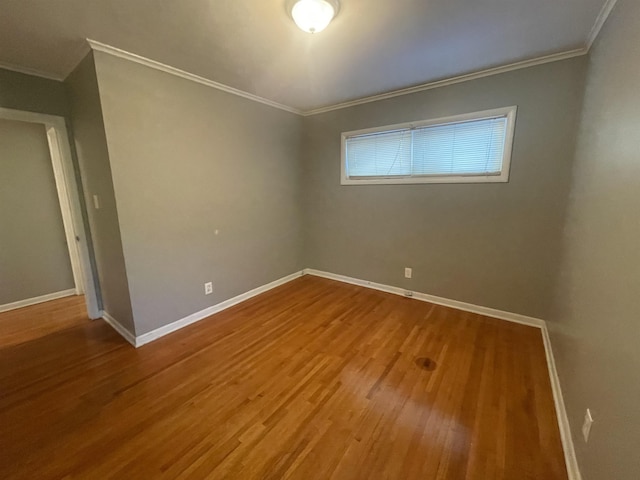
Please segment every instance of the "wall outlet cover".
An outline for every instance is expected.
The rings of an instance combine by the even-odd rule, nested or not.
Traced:
[[[213,291],[213,289],[212,282],[209,282],[205,283],[205,294],[208,295],[212,293]]]
[[[405,278],[411,279],[412,277],[412,268],[406,267],[405,270]]]

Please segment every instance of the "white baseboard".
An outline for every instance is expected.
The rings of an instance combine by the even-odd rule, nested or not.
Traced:
[[[544,320],[519,314],[508,312],[486,307],[418,292],[411,291],[410,298],[483,315],[508,321],[541,328],[545,325]],[[310,269],[304,269],[304,274],[312,275],[352,284],[403,296],[407,296],[408,290],[401,288],[368,281],[337,274]]]
[[[564,453],[568,476],[568,480],[580,480],[582,479],[578,464],[572,437],[570,425],[564,402],[549,335],[547,325],[542,328],[542,333],[546,356],[558,423]]]
[[[556,411],[568,474],[569,480],[581,480],[569,424],[560,386],[546,323],[544,320],[536,318],[427,294],[418,292],[412,292],[411,298],[499,319],[535,327],[541,330]],[[134,336],[106,312],[102,313],[103,318],[121,335],[135,347],[139,347],[242,302],[295,279],[303,275],[311,275],[382,291],[397,295],[406,296],[407,290],[401,288],[368,281],[337,274],[310,269],[304,269],[207,308],[140,336]]]
[[[105,320],[108,324],[128,342],[135,347],[137,344],[135,335],[133,334],[127,329],[119,322],[106,311],[101,311],[101,318]]]
[[[0,313],[37,304],[61,298],[76,295],[76,288],[66,290],[52,293],[19,301],[14,302],[2,305],[0,305]]]
[[[234,297],[166,325],[145,334],[136,337],[134,346],[139,347],[153,341],[161,337],[192,324],[253,297],[267,291],[293,280],[303,275],[303,271],[299,271]]]
[[[581,480],[569,423],[563,399],[546,323],[544,320],[519,314],[499,310],[491,308],[417,292],[411,292],[411,298],[499,319],[535,327],[541,330],[554,401],[569,480]],[[406,296],[408,290],[401,288],[377,283],[337,274],[310,269],[305,269],[303,273],[399,295]]]

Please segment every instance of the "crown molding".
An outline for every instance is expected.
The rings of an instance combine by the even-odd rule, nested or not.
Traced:
[[[469,81],[539,65],[563,60],[585,55],[588,51],[587,47],[530,59],[506,65],[478,71],[471,73],[405,88],[328,106],[310,110],[303,112],[302,116],[309,116],[346,108],[414,93]]]
[[[301,115],[303,112],[299,110],[276,102],[229,86],[185,71],[162,63],[94,40],[86,39],[92,50],[101,52],[124,59],[176,76],[207,86],[266,105],[295,114]]]
[[[423,91],[473,80],[543,64],[563,60],[588,54],[592,46],[615,6],[618,0],[606,0],[591,30],[586,43],[582,48],[567,51],[530,59],[502,66],[482,70],[454,77],[447,78],[410,87],[318,108],[307,110],[302,110],[279,103],[179,69],[162,63],[91,39],[86,39],[90,49],[112,55],[124,59],[223,91],[282,110],[302,116],[309,116]],[[57,81],[63,81],[67,77],[9,63],[0,62],[0,68],[26,74]]]
[[[25,67],[5,62],[0,62],[0,68],[2,69],[9,70],[15,72],[29,75],[56,81],[63,81],[64,79],[61,75],[53,74],[39,70],[27,67]]]
[[[617,0],[607,0],[603,6],[595,22],[589,35],[586,47],[589,52],[592,46],[611,13],[617,2]]]
[[[130,61],[220,90],[302,116],[309,116],[358,105],[377,101],[477,79],[542,64],[563,60],[587,54],[588,50],[584,48],[577,49],[522,61],[498,67],[483,70],[459,76],[444,79],[415,86],[315,109],[305,111],[288,106],[214,81],[147,58],[91,39],[86,39],[92,50],[98,51]]]
[[[478,71],[467,74],[405,88],[341,103],[304,111],[302,116],[309,116],[377,101],[455,84],[516,70],[567,59],[588,54],[605,23],[616,5],[617,0],[606,0],[591,30],[585,45],[581,48],[526,60],[502,66]]]

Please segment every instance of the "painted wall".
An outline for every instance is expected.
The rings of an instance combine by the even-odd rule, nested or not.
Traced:
[[[303,146],[306,262],[308,267],[539,318],[547,318],[560,249],[561,239],[578,116],[580,112],[586,59],[582,57],[534,67],[313,116],[305,118],[305,137]],[[509,184],[352,185],[340,186],[340,132],[411,121],[441,117],[513,105],[519,106]],[[404,279],[404,266],[413,268],[413,280]]]
[[[301,117],[286,112],[105,54],[95,52],[99,87],[137,334],[142,334],[301,269],[301,206],[299,155]],[[213,281],[213,294],[204,296],[204,282]]]
[[[581,119],[565,237],[564,254],[555,310],[550,323],[551,337],[580,466],[584,480],[630,480],[640,478],[640,339],[640,200],[640,64],[638,52],[640,41],[640,3],[633,0],[619,0],[596,42],[590,56],[583,115]],[[583,441],[580,431],[586,408],[590,408],[595,419],[588,444]]]
[[[68,104],[63,83],[51,80],[15,72],[0,68],[0,107],[63,116],[68,115]]]
[[[122,247],[121,236],[105,134],[93,56],[89,54],[77,67],[65,81],[70,102],[72,129],[81,177],[88,221],[90,226],[95,265],[101,293],[103,309],[115,318],[132,333],[135,333],[127,276]],[[98,195],[100,208],[96,210],[93,203],[93,195]]]
[[[0,119],[0,305],[2,305],[75,288],[51,159],[44,125]]]

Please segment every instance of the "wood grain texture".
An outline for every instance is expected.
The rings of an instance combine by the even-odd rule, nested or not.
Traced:
[[[49,302],[60,328],[50,331],[51,314],[40,306],[0,315],[0,325],[31,315],[29,325],[41,321],[46,335],[11,336],[0,348],[0,478],[9,479],[205,479],[567,479],[540,330],[307,275],[136,350],[102,321],[88,321],[80,298]]]

